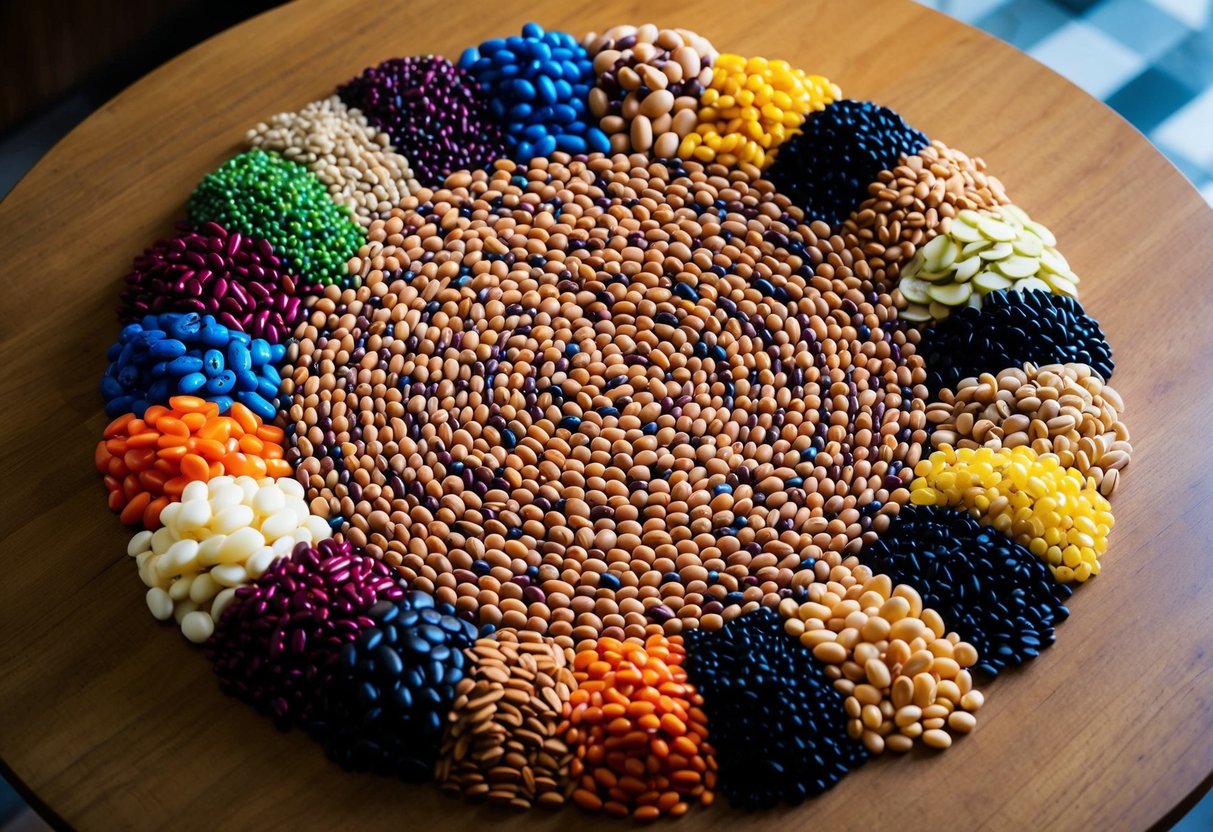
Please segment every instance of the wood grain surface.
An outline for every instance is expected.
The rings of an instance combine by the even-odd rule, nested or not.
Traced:
[[[925,133],[986,159],[1016,202],[1053,229],[1082,282],[1083,300],[1117,350],[1115,385],[1125,399],[1136,454],[1114,503],[1117,520],[1103,574],[1077,591],[1056,645],[1022,671],[1005,673],[989,686],[978,730],[945,753],[875,760],[806,806],[745,815],[720,805],[680,821],[683,829],[1140,829],[1168,822],[1205,787],[1213,766],[1213,477],[1213,448],[1203,428],[1212,408],[1213,214],[1181,176],[1127,124],[1073,86],[1009,47],[905,0],[773,0],[741,6],[656,0],[589,4],[456,0],[372,3],[301,0],[225,32],[152,73],[95,113],[43,159],[0,206],[0,339],[3,436],[0,464],[9,475],[0,502],[0,758],[39,806],[58,822],[85,830],[322,828],[522,829],[622,829],[627,824],[570,811],[512,816],[442,797],[434,788],[341,772],[301,733],[278,734],[268,721],[220,693],[204,658],[172,628],[152,621],[117,518],[109,512],[91,454],[106,421],[97,387],[117,325],[112,310],[132,256],[169,231],[198,178],[238,151],[245,129],[268,115],[329,95],[337,83],[387,57],[432,52],[453,56],[484,37],[515,33],[528,18],[576,33],[629,21],[695,28],[725,51],[787,58],[840,84],[846,95],[891,105]]]

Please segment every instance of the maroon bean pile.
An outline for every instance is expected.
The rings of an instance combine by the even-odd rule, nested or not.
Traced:
[[[221,324],[275,344],[285,339],[304,316],[303,298],[296,295],[300,279],[274,251],[269,241],[231,232],[210,221],[193,230],[182,224],[180,235],[156,242],[134,261],[131,273],[127,275],[118,310],[122,322],[134,322],[149,314],[171,311],[213,314]]]

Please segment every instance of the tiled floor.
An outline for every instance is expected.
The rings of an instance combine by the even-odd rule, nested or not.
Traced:
[[[1213,0],[918,0],[923,3],[979,27],[1027,52],[1112,106],[1156,144],[1213,204]],[[104,86],[72,95],[21,128],[0,139],[0,199],[20,177],[48,148],[114,92]],[[0,832],[41,832],[49,828],[0,779]],[[1213,832],[1213,798],[1211,794],[1175,826],[1172,832]]]
[[[1112,107],[1144,133],[1213,204],[1213,0],[918,0],[927,5],[972,24],[1008,42],[1062,74]]]

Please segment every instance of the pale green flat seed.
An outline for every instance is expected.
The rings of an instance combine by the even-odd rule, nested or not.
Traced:
[[[994,245],[993,242],[982,238],[981,240],[970,243],[963,247],[961,253],[960,258],[965,259]]]
[[[995,212],[1001,215],[1005,218],[1010,218],[1022,225],[1031,222],[1030,217],[1020,208],[1012,204],[997,207]]]
[[[932,300],[951,306],[958,306],[964,304],[972,294],[972,287],[967,283],[956,283],[947,285],[932,285],[928,287],[927,292]]]
[[[950,226],[949,235],[963,243],[974,243],[985,239],[977,229],[976,227],[965,222],[953,221]]]
[[[982,261],[980,257],[976,256],[972,256],[961,261],[955,265],[953,279],[957,282],[965,282],[971,279],[981,269]]]
[[[974,277],[971,284],[979,291],[983,293],[987,293],[1009,288],[1013,285],[1012,281],[994,272],[984,272]]]
[[[919,304],[911,304],[905,309],[899,311],[899,318],[912,322],[919,323],[929,321],[932,317],[927,307]]]
[[[1030,220],[1024,223],[1025,228],[1037,236],[1048,246],[1055,246],[1057,242],[1055,237],[1049,229],[1039,223]]]
[[[964,305],[967,307],[981,310],[983,303],[983,295],[978,292],[973,292]]]
[[[915,276],[922,280],[932,283],[942,282],[950,280],[951,275],[950,272],[944,271],[933,272],[923,271]]]
[[[942,256],[939,261],[939,269],[941,270],[950,268],[957,260],[961,251],[961,245],[956,241],[948,237],[948,244],[945,248]]]
[[[1014,251],[1018,254],[1028,257],[1040,257],[1044,247],[1043,242],[1037,237],[1031,234],[1021,235],[1012,243]]]
[[[1068,263],[1062,255],[1055,250],[1046,248],[1042,254],[1041,259],[1041,264],[1045,270],[1055,274],[1068,274],[1071,270]]]
[[[983,216],[981,213],[972,209],[965,209],[958,213],[957,218],[963,222],[972,226],[977,227]]]
[[[932,302],[928,308],[931,316],[937,320],[942,320],[948,317],[951,312],[951,307],[937,302]]]
[[[984,260],[1001,260],[1011,255],[1013,250],[1010,242],[1000,242],[990,248],[984,250],[979,253],[979,257]]]
[[[1002,221],[989,216],[984,216],[978,224],[978,228],[984,236],[990,239],[1001,242],[1009,242],[1015,239],[1017,235],[1014,227]]]
[[[1036,274],[1039,268],[1039,261],[1033,258],[1018,256],[1012,256],[998,262],[995,267],[1001,274],[1014,279],[1022,279]]]
[[[1055,293],[1066,295],[1077,299],[1078,295],[1077,288],[1073,283],[1058,275],[1046,273],[1041,276],[1042,280],[1050,286]]]
[[[916,276],[921,271],[922,265],[922,259],[917,252],[916,252],[904,269],[901,270],[901,278]]]
[[[921,252],[924,259],[924,267],[925,271],[938,272],[943,267],[941,262],[947,250],[951,248],[951,242],[947,235],[939,235],[922,247]]]
[[[1051,292],[1052,288],[1048,283],[1037,277],[1030,277],[1014,283],[1013,288],[1018,291],[1030,291],[1035,290]]]
[[[907,301],[919,304],[928,304],[930,299],[927,293],[927,289],[931,284],[912,276],[902,275],[898,284],[898,287]]]

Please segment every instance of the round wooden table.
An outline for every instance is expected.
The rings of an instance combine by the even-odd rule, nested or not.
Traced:
[[[108,510],[91,454],[106,421],[97,387],[117,327],[112,310],[132,257],[171,229],[199,177],[239,151],[245,129],[268,115],[329,95],[337,84],[386,57],[431,52],[452,56],[485,37],[515,33],[528,18],[578,34],[624,21],[693,27],[727,51],[787,58],[840,84],[848,96],[887,103],[929,135],[984,158],[1018,204],[1052,228],[1082,280],[1083,302],[1117,349],[1115,385],[1125,398],[1136,454],[1114,503],[1117,521],[1103,575],[1078,591],[1056,645],[1027,667],[990,683],[978,731],[945,754],[874,760],[826,795],[800,807],[746,815],[719,805],[682,822],[682,828],[771,828],[1140,829],[1173,821],[1208,787],[1213,765],[1213,512],[1210,499],[1213,447],[1203,429],[1212,394],[1213,214],[1189,184],[1125,122],[1063,79],[994,39],[905,0],[863,3],[782,0],[751,7],[663,2],[601,4],[434,2],[376,4],[299,0],[211,39],[144,78],[94,114],[51,151],[0,205],[4,413],[8,412],[1,461],[13,478],[3,492],[0,543],[0,758],[35,806],[52,820],[83,829],[421,828],[623,829],[627,824],[570,810],[512,816],[442,797],[436,789],[341,772],[300,732],[282,735],[250,709],[221,694],[202,655],[146,613],[144,589],[124,551],[129,535]]]

